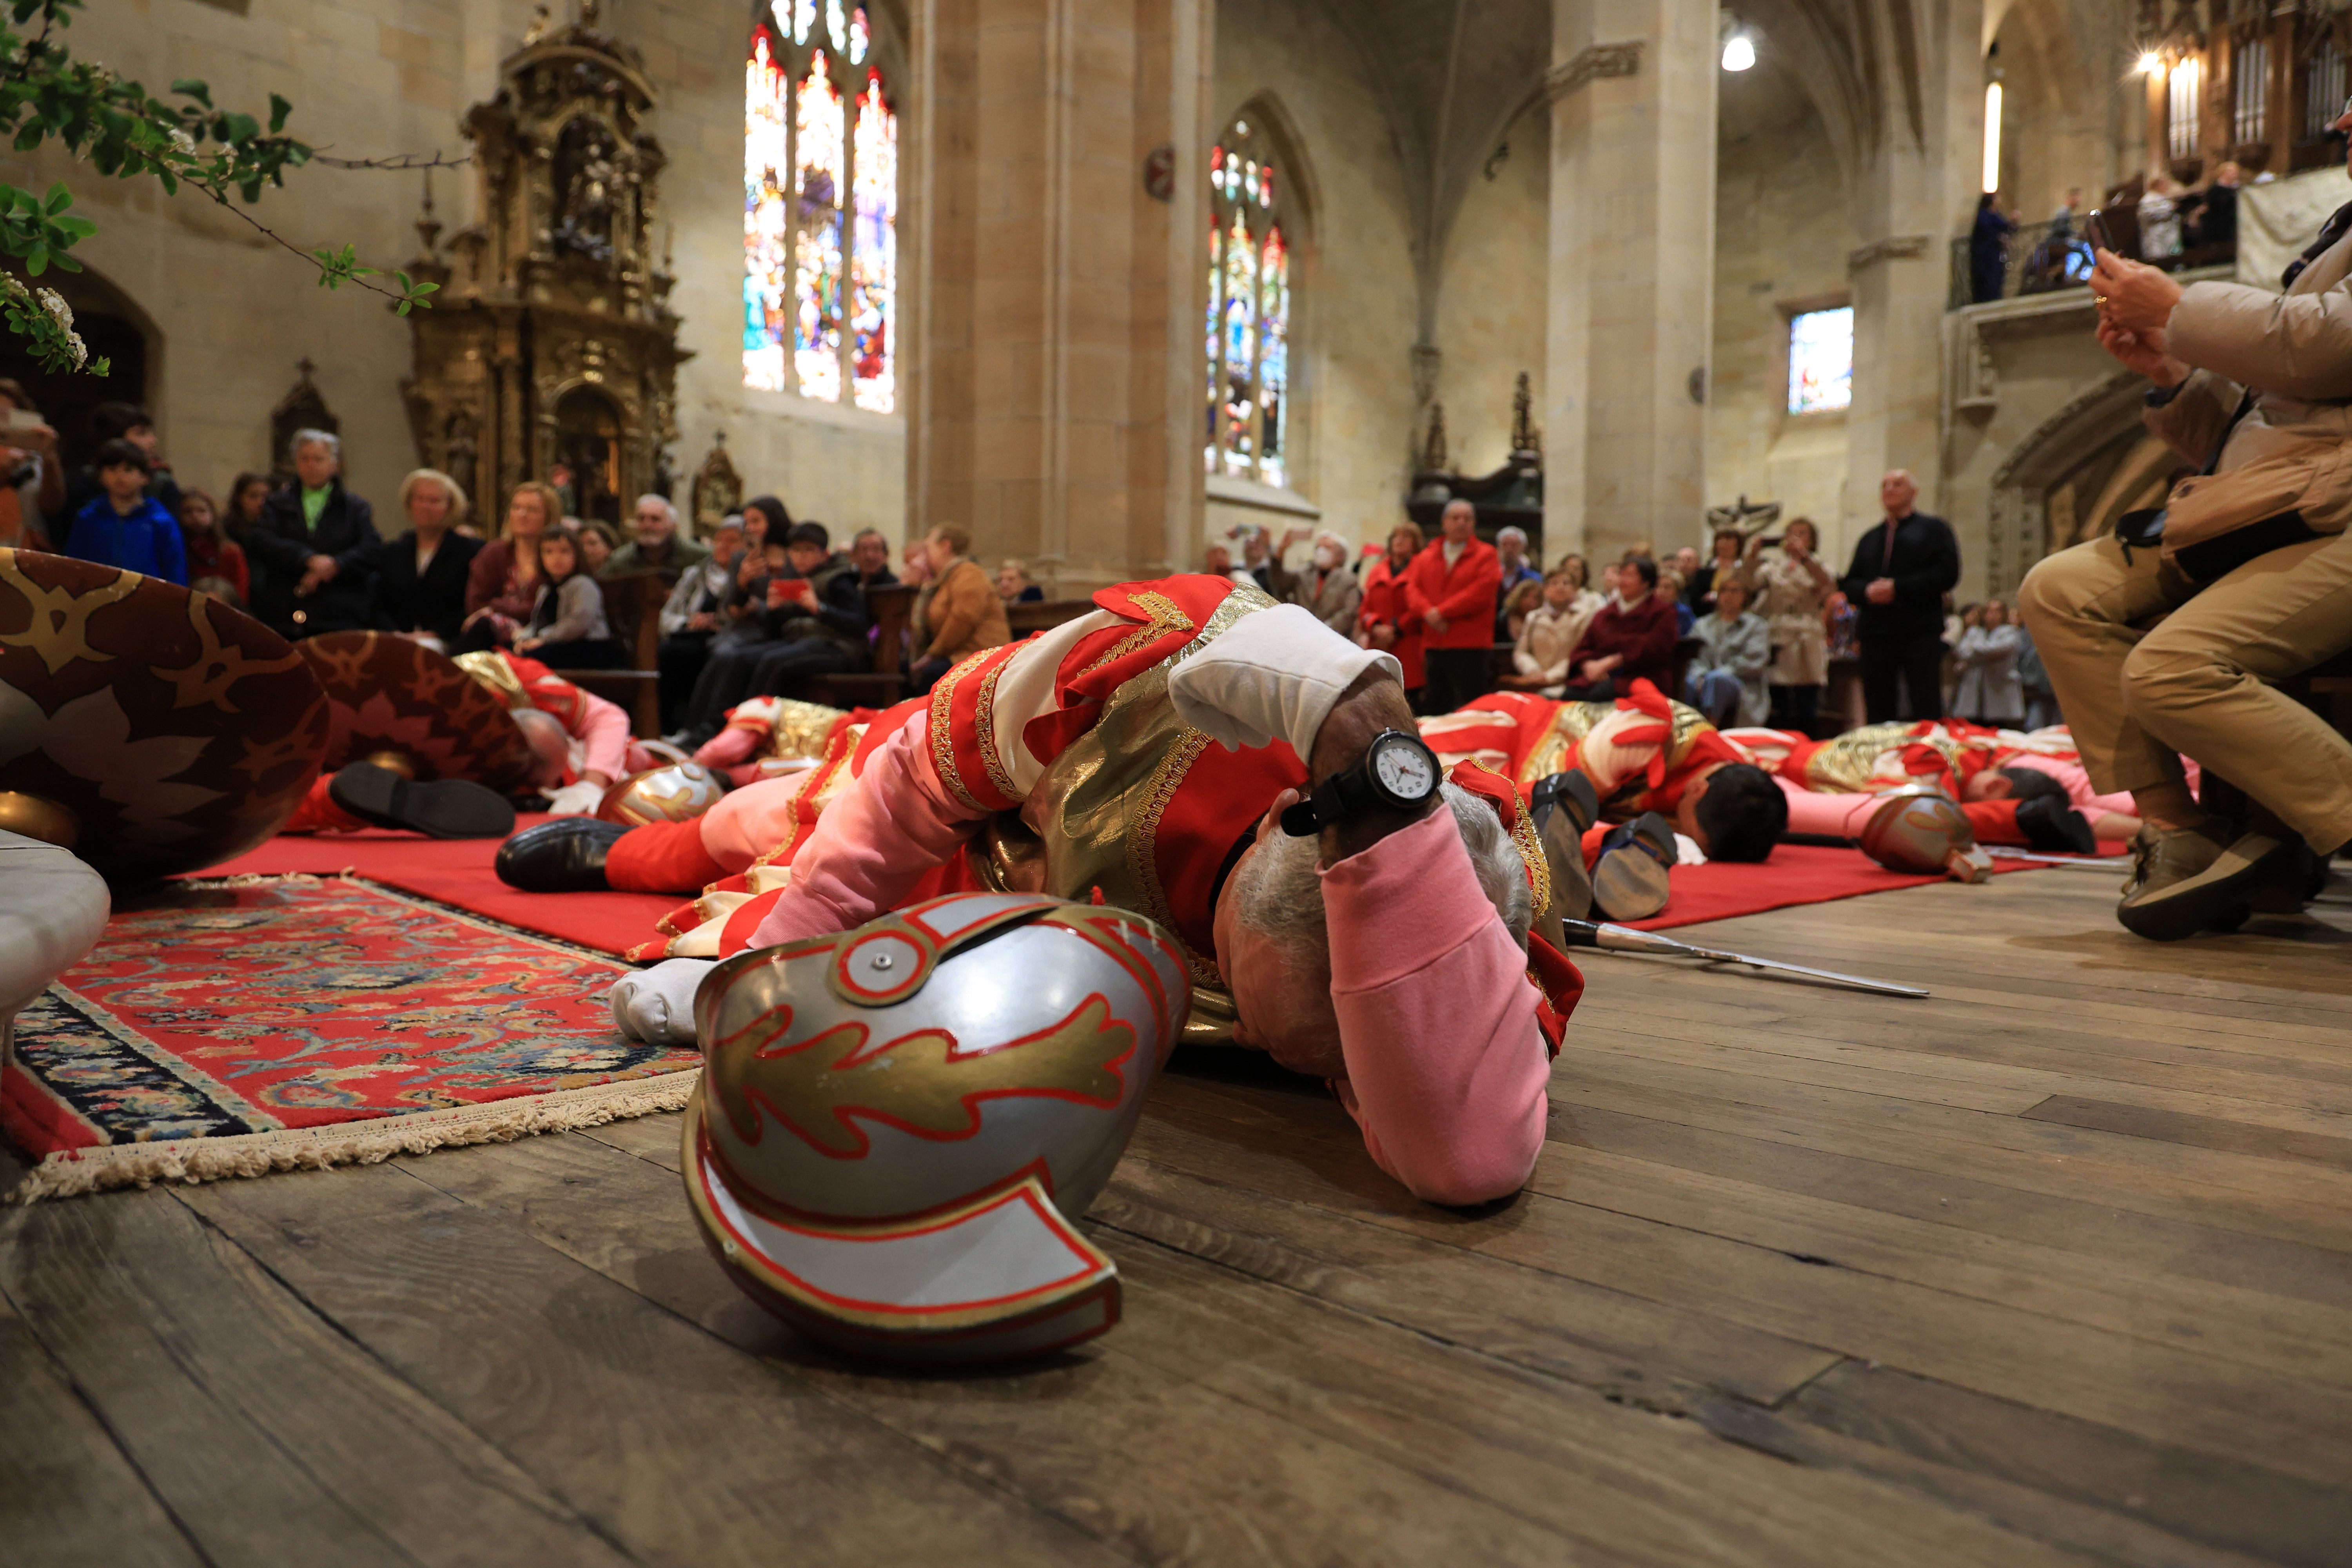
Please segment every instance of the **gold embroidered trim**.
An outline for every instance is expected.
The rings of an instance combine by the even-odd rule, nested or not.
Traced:
[[[1222,987],[1223,982],[1213,963],[1203,960],[1184,939],[1170,908],[1156,866],[1156,834],[1164,814],[1191,767],[1210,742],[1207,733],[1186,727],[1155,768],[1127,834],[1126,850],[1129,872],[1149,907],[1145,912],[1178,939],[1195,979]]]
[[[977,700],[975,717],[978,747],[983,765],[991,782],[1004,798],[1016,803],[1023,797],[1002,757],[994,727],[993,700],[999,679],[1012,661],[1009,657],[993,665],[982,679]]]
[[[965,785],[956,763],[950,733],[953,692],[973,665],[988,657],[988,651],[968,657],[940,678],[933,691],[929,715],[929,741],[935,766],[941,779],[962,804],[977,813],[989,810]]]
[[[1194,624],[1174,602],[1158,592],[1147,591],[1131,595],[1134,603],[1145,610],[1151,619],[1087,667],[1084,676],[1127,657],[1163,637],[1178,631],[1192,631]]]
[[[1539,916],[1549,908],[1551,892],[1551,884],[1549,864],[1532,822],[1532,815],[1523,799],[1509,833],[1524,861],[1530,879],[1533,914]]]

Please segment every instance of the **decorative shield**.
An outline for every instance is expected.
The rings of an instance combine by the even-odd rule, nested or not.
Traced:
[[[201,868],[243,853],[275,834],[300,803],[317,776],[328,733],[327,700],[306,662],[275,632],[209,595],[111,566],[23,551],[0,550],[0,826],[61,844],[113,882],[152,879]]]
[[[605,820],[636,827],[655,821],[680,822],[697,818],[710,809],[726,791],[725,783],[709,767],[689,760],[639,772],[617,782],[607,790],[595,815]]]
[[[1961,882],[1984,882],[1993,874],[1990,859],[1975,842],[1972,826],[1957,804],[1930,785],[1910,785],[1885,793],[1859,837],[1859,846],[1871,859],[1890,869],[1915,874],[1943,874]]]
[[[331,728],[323,769],[331,773],[354,760],[373,761],[409,773],[417,780],[464,779],[509,794],[527,794],[532,786],[535,756],[503,698],[467,674],[454,660],[410,638],[386,632],[331,632],[299,643],[331,704]]]
[[[745,954],[719,965],[702,984],[694,1009],[707,1064],[684,1129],[685,1184],[707,1240],[739,1287],[805,1333],[851,1354],[936,1365],[1000,1361],[1044,1353],[1108,1331],[1119,1316],[1116,1268],[1072,1225],[1110,1176],[1157,1071],[1185,1025],[1191,990],[1180,947],[1152,922],[1121,910],[1018,894],[960,894],[928,901],[852,931]]]

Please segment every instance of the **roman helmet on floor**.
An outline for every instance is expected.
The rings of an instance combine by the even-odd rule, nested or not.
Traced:
[[[682,1170],[696,1221],[730,1278],[761,1304],[820,1342],[857,1357],[929,1365],[970,1364],[1038,1356],[1105,1332],[1120,1316],[1117,1268],[1074,1225],[1108,1181],[1138,1121],[1147,1090],[1186,1024],[1190,982],[1179,944],[1154,922],[1122,910],[1024,894],[961,893],[918,904],[850,931],[745,953],[717,967],[701,984],[693,1005],[707,1067],[685,1118]]]
[[[317,775],[329,734],[328,701],[308,663],[278,634],[211,595],[111,566],[25,551],[0,550],[0,828],[66,847],[111,882],[148,880],[192,871],[234,858],[273,836],[304,799]]]

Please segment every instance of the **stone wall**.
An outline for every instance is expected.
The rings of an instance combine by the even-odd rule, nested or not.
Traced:
[[[154,323],[149,395],[182,483],[215,489],[239,469],[268,467],[268,412],[297,379],[296,361],[311,357],[320,390],[342,423],[349,482],[384,509],[415,457],[398,389],[409,363],[408,328],[374,295],[315,289],[308,268],[200,195],[106,181],[49,150],[37,157],[0,156],[0,178],[40,188],[65,177],[100,231],[76,253]],[[749,484],[780,490],[797,512],[898,533],[904,508],[902,421],[743,392],[740,366],[741,49],[749,11],[737,5],[628,0],[606,11],[607,26],[642,49],[660,104],[653,126],[672,161],[660,186],[666,216],[674,224],[682,344],[697,354],[680,373],[678,468],[690,473],[720,426]],[[498,61],[517,46],[533,8],[526,0],[255,0],[245,12],[179,0],[112,0],[79,15],[66,39],[75,51],[157,89],[179,77],[207,79],[216,104],[262,112],[272,90],[295,103],[289,132],[342,157],[466,149],[457,125],[467,108],[494,91]],[[366,265],[400,268],[416,254],[420,174],[334,171],[313,164],[252,211],[301,248],[352,242]],[[446,233],[469,221],[473,173],[459,169],[435,175],[434,199]]]
[[[1706,499],[1709,505],[1728,505],[1743,492],[1753,501],[1779,500],[1785,517],[1811,516],[1821,525],[1824,551],[1842,562],[1847,446],[1843,415],[1790,416],[1787,411],[1789,322],[1792,310],[1847,302],[1846,258],[1858,241],[1827,132],[1807,96],[1772,65],[1761,63],[1748,73],[1725,74],[1720,97],[1714,341],[1708,405]],[[1659,541],[1662,549],[1699,541]]]
[[[1485,475],[1502,466],[1509,455],[1513,400],[1517,374],[1528,373],[1536,423],[1541,424],[1545,393],[1546,281],[1549,190],[1549,129],[1546,113],[1538,109],[1514,128],[1508,140],[1509,154],[1493,167],[1493,177],[1472,180],[1448,241],[1438,312],[1438,342],[1444,357],[1437,395],[1446,406],[1453,468],[1465,475]]]
[[[1414,433],[1411,353],[1415,333],[1415,289],[1405,193],[1390,127],[1352,42],[1312,0],[1232,0],[1216,10],[1214,122],[1220,129],[1252,101],[1275,105],[1286,140],[1296,142],[1294,189],[1307,198],[1308,222],[1298,241],[1295,312],[1291,489],[1320,509],[1323,524],[1352,539],[1376,539],[1402,514]],[[1243,514],[1213,503],[1212,530]]]

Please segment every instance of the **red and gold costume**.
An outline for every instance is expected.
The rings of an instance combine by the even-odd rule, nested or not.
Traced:
[[[1232,1038],[1237,1016],[1214,929],[1219,890],[1277,796],[1307,781],[1298,755],[1285,742],[1229,751],[1179,719],[1170,677],[1247,616],[1281,610],[1255,587],[1190,574],[1101,590],[1093,613],[1042,635],[972,657],[944,677],[929,697],[866,719],[842,715],[817,768],[735,791],[698,822],[640,826],[610,848],[604,874],[617,888],[691,833],[707,863],[721,847],[740,849],[755,817],[774,832],[760,864],[668,923],[670,956],[716,957],[845,929],[944,891],[1005,889],[1107,903],[1149,915],[1177,937],[1195,989],[1187,1039]],[[1438,811],[1320,871],[1341,1063],[1318,1066],[1360,1126],[1370,1155],[1421,1195],[1455,1204],[1498,1196],[1522,1183],[1541,1144],[1547,1062],[1582,985],[1573,965],[1538,939],[1522,951],[1483,891],[1450,812]],[[1495,804],[1535,880],[1545,865],[1514,790],[1501,777],[1465,778]],[[1306,616],[1310,631],[1354,658],[1354,648]]]
[[[2016,799],[1969,800],[1972,783],[1987,773],[2017,765],[2056,777],[2076,806],[2095,816],[2105,811],[2128,816],[2135,809],[2127,797],[2101,797],[2092,794],[2069,735],[2061,728],[2030,733],[1996,730],[1950,719],[1863,726],[1821,742],[1793,731],[1743,727],[1727,735],[1789,787],[1811,794],[1842,795],[1876,794],[1914,784],[1929,784],[1960,805],[1979,843],[2026,847],[2032,838],[2018,826]]]
[[[1511,777],[1523,791],[1546,777],[1574,768],[1585,773],[1600,797],[1603,820],[1622,823],[1651,810],[1672,815],[1689,783],[1717,765],[1754,761],[1696,710],[1664,697],[1647,682],[1636,682],[1633,695],[1612,703],[1559,701],[1528,693],[1497,692],[1479,699],[1453,713],[1423,718],[1419,726],[1423,739],[1447,765],[1472,759]]]
[[[616,705],[561,678],[539,661],[501,649],[459,656],[454,662],[476,683],[497,698],[509,712],[536,709],[559,720],[570,740],[562,784],[568,784],[593,772],[614,781],[639,768],[657,765],[658,760],[633,746],[627,714]],[[289,833],[357,831],[369,825],[337,806],[328,795],[332,768],[322,773],[283,831]],[[444,773],[442,776],[467,776],[462,773]],[[499,780],[476,779],[494,785]]]

